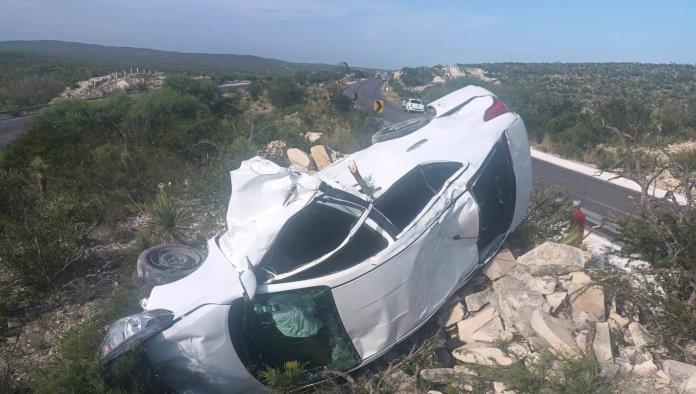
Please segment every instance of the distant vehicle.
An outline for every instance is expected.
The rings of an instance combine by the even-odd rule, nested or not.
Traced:
[[[430,104],[435,116],[415,130],[410,123],[379,132],[381,142],[347,156],[313,175],[296,172],[257,156],[230,173],[232,189],[227,215],[227,231],[209,240],[206,260],[184,278],[154,288],[143,304],[144,312],[119,319],[110,328],[99,351],[103,362],[108,362],[143,344],[149,361],[164,382],[178,392],[232,393],[265,391],[259,375],[269,368],[282,369],[289,365],[301,366],[302,379],[309,384],[327,378],[330,370],[349,372],[372,362],[418,329],[499,250],[507,237],[526,216],[532,180],[530,151],[524,122],[490,91],[469,85]],[[190,270],[189,259],[178,259],[159,250],[154,262],[167,263],[170,269]]]
[[[424,112],[425,108],[425,107],[421,100],[417,99],[409,98],[403,100],[401,106],[403,111],[410,112]]]

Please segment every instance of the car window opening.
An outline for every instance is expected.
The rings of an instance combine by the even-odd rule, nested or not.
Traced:
[[[350,232],[364,212],[363,208],[357,205],[332,203],[318,199],[290,219],[267,254],[263,258],[256,271],[258,279],[264,282],[278,275],[288,273],[329,253],[340,247],[337,251],[315,266],[284,278],[279,278],[278,282],[300,279],[307,279],[340,271],[359,263],[376,254],[388,245],[384,237],[363,223],[346,243],[341,246],[351,234]]]
[[[345,330],[338,314],[330,289],[326,287],[315,287],[268,294],[260,294],[251,301],[247,301],[243,311],[236,309],[230,313],[230,333],[237,352],[246,356],[240,358],[250,372],[256,375],[269,368],[278,368],[283,369],[290,363],[296,363],[303,372],[302,380],[313,381],[323,378],[326,372],[325,367],[342,371],[348,370],[358,365],[360,358]]]
[[[440,190],[451,176],[462,167],[462,163],[450,162],[442,162],[422,165],[415,168],[405,175],[374,201],[374,205],[377,209],[401,231],[412,222],[428,203]]]

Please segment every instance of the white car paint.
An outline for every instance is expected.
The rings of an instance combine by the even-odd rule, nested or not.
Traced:
[[[231,173],[232,191],[227,216],[228,232],[208,242],[209,256],[198,270],[181,280],[154,288],[144,306],[145,310],[164,309],[172,311],[178,320],[170,327],[147,341],[148,357],[168,385],[180,392],[254,392],[264,388],[246,369],[236,353],[227,328],[230,305],[243,297],[316,286],[328,286],[345,329],[362,361],[356,368],[375,359],[426,322],[438,309],[478,268],[482,258],[478,248],[480,207],[467,184],[475,176],[498,141],[504,141],[509,148],[515,179],[514,215],[506,234],[517,226],[525,216],[531,188],[531,162],[525,128],[518,115],[508,112],[484,122],[481,115],[493,104],[493,94],[478,87],[467,87],[431,103],[436,112],[435,118],[423,128],[403,137],[379,143],[348,156],[313,176],[295,172],[258,157],[248,160]],[[319,188],[322,183],[367,201],[371,197],[364,195],[348,169],[348,164],[355,163],[364,177],[377,189],[371,198],[377,199],[407,173],[420,164],[445,161],[463,163],[412,222],[392,237],[382,231],[388,245],[375,255],[344,270],[316,278],[280,283],[258,283],[249,275],[260,262],[287,221],[322,193]],[[372,228],[380,227],[371,218],[365,223]]]

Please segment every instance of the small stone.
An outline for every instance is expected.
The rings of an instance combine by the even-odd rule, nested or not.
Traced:
[[[311,163],[311,159],[308,154],[297,148],[289,148],[286,153],[289,160],[291,164],[294,164],[301,168],[306,169],[310,167]]]
[[[580,311],[579,313],[573,313],[573,321],[577,329],[582,330],[587,329],[591,327],[600,321],[593,315],[589,313],[584,311]]]
[[[331,165],[332,161],[329,153],[327,149],[324,145],[315,145],[310,148],[311,155],[314,161],[319,169],[324,169]]]
[[[632,343],[639,348],[643,347],[650,344],[655,341],[645,328],[639,323],[635,322],[631,322],[628,326],[628,330]]]
[[[450,368],[433,368],[429,369],[424,369],[420,371],[420,376],[421,380],[431,383],[438,384],[447,384],[453,381],[456,373],[454,369]]]
[[[580,249],[570,246],[547,241],[541,245],[521,256],[516,262],[531,274],[536,276],[553,275],[559,275],[582,270],[591,257],[589,253]]]
[[[507,356],[503,351],[498,348],[489,346],[483,343],[473,342],[456,349],[453,351],[453,355],[456,359],[465,363],[469,363],[481,365],[494,366],[492,365],[509,366],[515,361]]]
[[[462,376],[466,375],[473,376],[478,376],[477,372],[463,365],[455,365],[454,368],[455,372]]]
[[[465,297],[465,301],[467,309],[471,312],[476,312],[478,311],[490,302],[491,291],[488,288],[484,291],[470,294]]]
[[[562,321],[551,316],[541,309],[537,309],[532,314],[530,321],[531,326],[539,337],[549,346],[556,351],[575,353],[577,352],[577,346],[571,332]]]
[[[574,272],[570,273],[571,280],[568,285],[567,290],[571,293],[577,292],[585,286],[590,284],[592,281],[591,277],[585,273],[580,271],[581,272]]]
[[[321,139],[323,135],[323,133],[317,132],[309,132],[305,133],[304,137],[310,144],[314,144],[318,143]]]
[[[624,359],[633,364],[639,364],[645,361],[653,360],[652,355],[648,352],[644,352],[640,350],[635,346],[626,346],[620,348],[619,352],[619,356]]]
[[[645,377],[654,375],[658,371],[657,367],[651,359],[642,363],[635,365],[632,370],[632,373],[636,375]]]
[[[563,303],[566,300],[567,296],[567,292],[563,291],[564,292],[557,292],[546,295],[545,297],[551,308],[551,312],[554,314]]]
[[[690,378],[691,376],[696,375],[696,366],[674,360],[665,360],[663,363],[663,370],[676,384],[680,384]]]
[[[591,285],[584,288],[576,293],[571,292],[571,304],[573,311],[574,320],[582,311],[590,313],[600,321],[605,321],[605,301],[603,289],[600,285]]]
[[[492,281],[494,281],[502,277],[512,270],[512,268],[516,265],[516,261],[509,249],[502,249],[483,270],[484,274]]]
[[[610,334],[608,322],[595,324],[595,334],[592,346],[595,358],[599,365],[603,366],[612,361],[613,357]]]
[[[442,394],[442,392],[441,391],[433,390],[428,390],[427,394]]]
[[[467,312],[466,307],[461,303],[457,302],[448,310],[444,310],[440,315],[438,320],[442,327],[449,327],[456,324],[464,319]]]
[[[493,382],[493,386],[494,392],[496,394],[515,394],[515,391],[506,389],[506,385],[502,382],[495,381],[497,382]]]
[[[658,370],[655,375],[655,387],[658,388],[665,388],[669,386],[671,382],[669,375],[667,375],[664,371]]]
[[[500,317],[496,315],[487,323],[482,327],[475,332],[472,337],[474,341],[483,342],[492,342],[498,340],[507,340],[512,339],[512,334],[509,332],[504,330]]]

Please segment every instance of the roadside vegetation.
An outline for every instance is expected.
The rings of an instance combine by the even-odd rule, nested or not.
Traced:
[[[224,228],[224,216],[229,193],[229,171],[250,157],[266,153],[266,144],[279,139],[291,146],[307,148],[304,133],[319,130],[331,145],[346,152],[365,147],[379,124],[370,114],[354,110],[336,97],[335,74],[302,74],[292,77],[258,79],[258,90],[222,94],[212,80],[170,75],[162,89],[133,100],[121,94],[96,103],[67,98],[39,112],[24,134],[0,152],[0,278],[0,392],[112,392],[149,390],[148,374],[132,374],[142,368],[137,357],[106,369],[99,365],[95,354],[107,323],[137,309],[137,300],[149,292],[132,280],[137,253],[155,243],[184,243],[203,248],[207,239]]]

